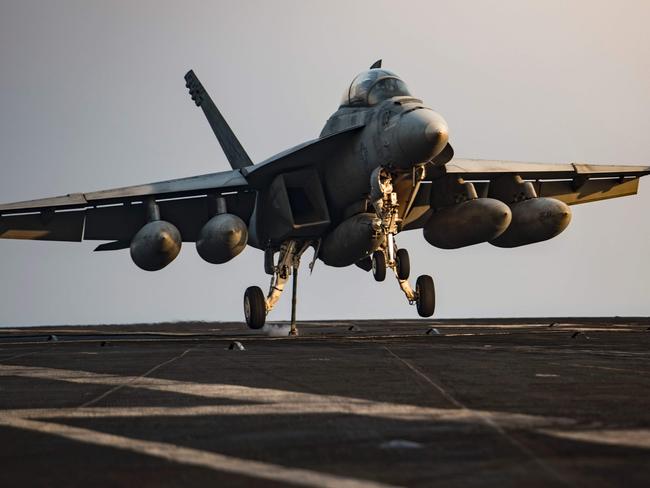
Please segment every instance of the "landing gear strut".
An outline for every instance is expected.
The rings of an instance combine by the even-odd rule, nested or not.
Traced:
[[[293,239],[281,244],[277,265],[273,263],[273,253],[265,254],[265,270],[270,271],[272,276],[268,294],[265,298],[262,291],[258,286],[252,286],[247,289],[244,296],[244,309],[247,325],[253,329],[259,329],[264,326],[266,315],[272,310],[279,300],[289,276],[293,275],[292,303],[291,314],[291,328],[289,334],[295,336],[299,334],[296,325],[297,287],[298,283],[298,271],[302,254],[311,246],[311,242],[301,243]]]
[[[393,175],[384,168],[376,168],[371,177],[371,200],[376,213],[381,222],[381,230],[384,236],[382,246],[372,254],[372,267],[373,275],[376,281],[384,281],[387,267],[392,269],[403,292],[411,305],[415,304],[419,315],[423,317],[429,317],[433,315],[435,307],[435,291],[432,276],[422,275],[417,278],[415,291],[410,285],[408,281],[410,274],[410,258],[407,250],[398,248],[395,239],[401,225],[397,195],[393,190]],[[419,170],[413,173],[413,190],[407,210],[410,206],[424,174]]]

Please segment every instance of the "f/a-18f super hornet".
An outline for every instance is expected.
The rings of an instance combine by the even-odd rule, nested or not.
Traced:
[[[310,270],[317,259],[332,267],[358,266],[382,282],[390,268],[409,303],[416,305],[419,316],[428,317],[434,313],[435,295],[432,277],[419,275],[413,288],[409,282],[410,262],[407,250],[398,246],[396,238],[401,231],[421,229],[427,242],[439,248],[454,249],[485,242],[505,249],[548,240],[561,233],[571,221],[571,205],[636,194],[640,177],[650,173],[650,166],[527,163],[457,159],[448,140],[448,127],[443,117],[411,94],[403,80],[377,62],[356,77],[345,90],[339,108],[331,115],[319,136],[254,165],[192,70],[184,76],[192,99],[202,109],[233,170],[142,185],[0,205],[0,238],[65,241],[106,240],[95,251],[129,250],[135,265],[150,272],[162,269],[176,258],[183,242],[195,242],[198,253],[206,261],[216,265],[234,259],[248,244],[264,252],[264,270],[272,279],[266,296],[258,286],[250,286],[244,293],[244,315],[250,328],[259,329],[277,302],[289,278],[293,274],[292,333],[296,334],[295,321],[297,274],[302,254],[311,247],[315,251]]]

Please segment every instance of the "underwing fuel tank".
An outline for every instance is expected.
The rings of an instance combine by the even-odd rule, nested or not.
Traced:
[[[571,211],[568,205],[556,199],[539,197],[511,204],[512,222],[506,231],[490,243],[498,247],[509,248],[530,244],[547,240],[559,235],[569,224],[571,220]]]
[[[454,249],[472,245],[492,240],[501,234],[507,229],[512,217],[510,208],[504,203],[498,200],[489,198],[477,198],[438,210],[427,222],[423,229],[424,238],[433,246],[444,249]]]
[[[140,268],[147,271],[156,271],[163,268],[173,261],[180,252],[182,241],[179,230],[172,224],[168,222],[160,220],[156,220],[148,223],[141,228],[135,235],[132,240],[130,246],[130,254],[133,261]]]
[[[197,239],[196,244],[197,251],[201,258],[210,263],[215,264],[221,264],[229,261],[242,252],[247,245],[248,237],[248,230],[244,221],[239,217],[233,214],[224,213],[212,217],[202,228]]]
[[[323,241],[319,251],[319,256],[322,261],[329,266],[340,267],[351,265],[369,255],[378,248],[381,242],[381,236],[378,231],[379,222],[375,214],[369,213],[361,213],[348,218],[336,227]]]

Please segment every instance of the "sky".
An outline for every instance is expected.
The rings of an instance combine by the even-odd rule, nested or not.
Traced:
[[[450,140],[458,157],[543,162],[582,162],[650,165],[650,30],[650,1],[617,2],[596,0],[494,1],[212,1],[66,1],[0,0],[0,201],[8,202],[150,182],[230,169],[204,117],[185,92],[183,74],[193,68],[255,162],[318,135],[352,78],[379,58],[406,81],[413,93],[442,114],[450,126]],[[565,232],[551,241],[514,249],[501,249],[485,244],[452,251],[430,247],[417,230],[398,235],[398,244],[411,252],[412,275],[432,274],[437,287],[437,317],[650,315],[650,179],[642,180],[638,196],[572,207],[574,220]],[[150,274],[135,267],[126,251],[92,253],[98,242],[64,243],[0,240],[0,325],[125,323],[188,320],[243,320],[242,296],[247,285],[269,286],[261,251],[249,248],[228,264],[215,266],[201,261],[192,243],[185,243],[179,257],[164,270]],[[331,269],[318,261],[311,277],[307,269],[308,253],[301,271],[298,318],[306,319],[418,318],[393,279],[378,283],[358,268]],[[289,291],[267,320],[288,320],[290,303]]]

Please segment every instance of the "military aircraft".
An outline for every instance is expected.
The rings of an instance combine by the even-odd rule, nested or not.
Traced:
[[[264,251],[264,270],[272,279],[266,296],[258,286],[251,286],[244,293],[244,312],[248,327],[262,329],[267,316],[278,301],[289,278],[293,276],[291,334],[297,334],[295,311],[298,269],[303,252],[313,247],[312,269],[317,259],[333,267],[358,266],[382,282],[390,268],[405,296],[423,318],[433,315],[435,306],[434,281],[429,275],[418,276],[414,288],[409,284],[410,262],[407,250],[398,246],[396,236],[403,231],[422,229],[427,242],[439,248],[454,249],[485,242],[505,249],[549,240],[562,232],[571,221],[571,205],[636,194],[640,177],[650,173],[648,166],[529,163],[457,159],[448,140],[448,127],[444,118],[411,94],[404,81],[393,72],[382,68],[381,59],[356,77],[345,90],[339,108],[328,119],[319,137],[284,151],[255,165],[251,160],[192,70],[184,77],[192,99],[202,109],[233,170],[128,187],[0,205],[0,238],[64,241],[104,240],[94,251],[109,251],[129,248],[133,262],[145,271],[161,270],[176,258],[183,242],[194,242],[199,255],[210,264],[222,264],[234,258],[248,245]]]

